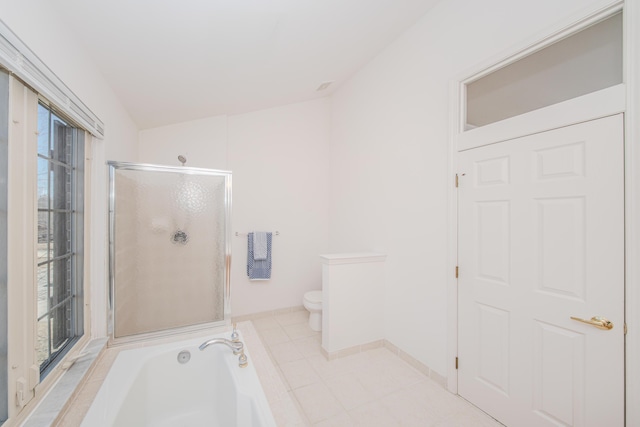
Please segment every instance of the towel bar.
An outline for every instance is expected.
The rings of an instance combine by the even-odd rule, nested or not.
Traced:
[[[235,234],[235,236],[239,237],[240,236],[246,236],[249,234],[247,233],[241,233],[236,231]],[[275,231],[273,234],[276,236],[278,236],[280,235],[279,231]]]

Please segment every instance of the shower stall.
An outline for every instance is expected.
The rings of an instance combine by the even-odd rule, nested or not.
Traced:
[[[126,341],[159,336],[226,324],[230,321],[229,299],[230,289],[230,240],[231,172],[185,167],[175,167],[117,162],[109,162],[110,181],[109,214],[110,242],[110,324],[112,340]]]

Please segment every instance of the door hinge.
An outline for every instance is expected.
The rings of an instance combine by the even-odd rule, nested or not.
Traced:
[[[627,325],[625,322],[623,326],[624,335],[627,335]]]
[[[458,278],[459,276],[459,268],[457,265],[455,268],[455,278]]]
[[[459,184],[459,177],[457,173],[455,176],[455,187],[458,188]]]
[[[458,367],[458,357],[456,357],[455,360],[455,368],[457,371]]]

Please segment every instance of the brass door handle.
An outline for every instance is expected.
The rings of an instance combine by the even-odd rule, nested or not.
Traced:
[[[613,328],[613,323],[607,319],[603,317],[599,316],[595,316],[588,320],[587,320],[572,316],[571,319],[585,323],[604,330],[609,330]]]

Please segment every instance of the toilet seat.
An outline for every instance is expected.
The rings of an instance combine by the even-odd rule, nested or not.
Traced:
[[[314,331],[318,332],[322,330],[322,312],[323,308],[322,299],[323,299],[321,290],[315,290],[306,292],[303,297],[303,305],[309,312],[309,327]]]
[[[316,290],[318,291],[310,291],[305,293],[304,296],[304,300],[312,304],[321,304],[322,302],[322,291]]]

